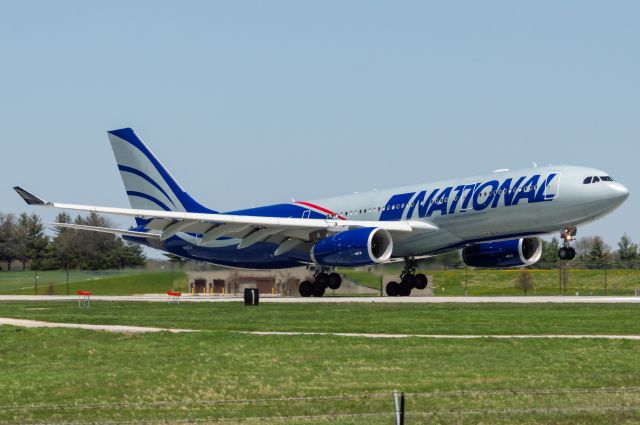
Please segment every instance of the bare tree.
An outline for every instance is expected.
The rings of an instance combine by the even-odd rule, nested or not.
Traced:
[[[521,268],[517,276],[516,281],[516,288],[521,289],[524,293],[526,296],[529,291],[534,288],[534,281],[532,273],[529,269],[525,268]]]

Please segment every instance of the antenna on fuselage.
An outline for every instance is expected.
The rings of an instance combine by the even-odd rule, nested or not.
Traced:
[[[533,166],[534,168],[538,168],[538,166],[536,162],[534,160],[533,162]]]

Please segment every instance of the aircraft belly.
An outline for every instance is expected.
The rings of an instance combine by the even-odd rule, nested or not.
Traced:
[[[393,256],[396,257],[401,257],[427,255],[445,247],[461,243],[464,240],[442,228],[434,233],[423,233],[403,240],[394,245]]]
[[[200,246],[195,243],[186,234],[180,234],[165,241],[161,249],[183,257],[230,267],[252,269],[275,269],[296,267],[310,262],[307,246],[301,246],[284,255],[274,256],[275,251],[279,245],[269,242],[261,242],[239,250],[238,247],[239,239],[228,239],[221,241],[229,243],[216,246]]]

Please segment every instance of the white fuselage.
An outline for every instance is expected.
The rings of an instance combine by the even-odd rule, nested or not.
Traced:
[[[572,166],[558,166],[499,172],[488,175],[443,181],[316,200],[314,204],[320,205],[350,220],[382,220],[386,219],[405,220],[423,220],[435,224],[441,229],[437,232],[412,235],[402,238],[394,238],[393,257],[416,256],[448,251],[475,242],[523,236],[548,234],[595,220],[612,211],[624,202],[629,192],[622,184],[612,181],[602,181],[591,184],[583,184],[585,178],[592,176],[609,176],[605,172],[591,168]]]

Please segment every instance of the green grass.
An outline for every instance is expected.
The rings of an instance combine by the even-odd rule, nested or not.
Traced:
[[[122,271],[92,272],[74,272],[75,281],[70,280],[69,293],[73,294],[78,289],[90,291],[97,295],[127,295],[151,293],[162,293],[170,289],[187,290],[187,274],[182,272],[164,272],[140,270],[124,270]],[[35,294],[32,272],[27,272],[30,276],[30,286],[24,287],[24,280],[29,278],[24,276],[24,272],[18,272],[12,277],[3,275],[14,275],[12,273],[0,273],[0,294],[7,294],[30,295]],[[66,294],[66,287],[64,271],[54,271],[52,272],[42,272],[38,287],[38,294],[56,294],[61,295]]]
[[[473,296],[494,295],[520,295],[524,293],[515,286],[518,269],[500,270],[490,270],[470,269],[466,270],[464,268],[445,270],[420,270],[419,272],[432,276],[436,289],[435,294],[442,296],[456,296],[465,294],[465,281],[467,289],[467,295]],[[640,269],[617,269],[607,270],[605,287],[605,270],[569,269],[566,294],[573,295],[577,292],[582,295],[633,295],[636,289],[640,288]],[[560,295],[559,270],[555,270],[532,270],[535,289],[528,295]],[[380,288],[379,277],[380,271],[369,272],[364,270],[344,270],[339,271],[356,283],[376,289]],[[392,279],[398,280],[400,269],[389,268],[385,270],[385,283]]]
[[[241,302],[225,303],[183,303],[176,306],[163,303],[133,302],[93,302],[90,309],[77,309],[75,301],[57,302],[0,302],[0,316],[60,322],[137,325],[225,331],[258,331],[364,332],[417,334],[640,334],[640,305],[636,304],[455,304],[396,304],[356,303],[322,304],[262,304],[257,308],[245,307]]]
[[[380,276],[374,272],[370,272],[362,270],[354,269],[341,269],[336,270],[341,274],[347,279],[364,286],[374,289],[379,290],[381,286],[380,283]]]
[[[411,338],[395,340],[316,336],[255,336],[234,332],[240,330],[290,330],[351,332],[450,333],[638,333],[640,306],[630,304],[608,305],[391,305],[387,304],[305,305],[264,304],[255,309],[238,303],[187,303],[179,304],[96,302],[88,309],[78,309],[73,302],[1,302],[0,316],[72,322],[133,324],[206,329],[200,333],[125,335],[66,329],[24,329],[0,325],[0,423],[139,421],[163,422],[228,418],[231,423],[242,417],[269,417],[262,423],[391,424],[392,390],[397,389],[414,394],[407,397],[407,410],[432,413],[407,415],[407,423],[553,423],[564,424],[637,423],[640,419],[640,341],[591,340],[440,340]],[[321,396],[337,398],[286,401],[265,399]],[[322,415],[316,418],[286,420],[273,417]],[[381,414],[377,416],[339,416],[358,413]],[[604,386],[618,391],[593,391]]]

